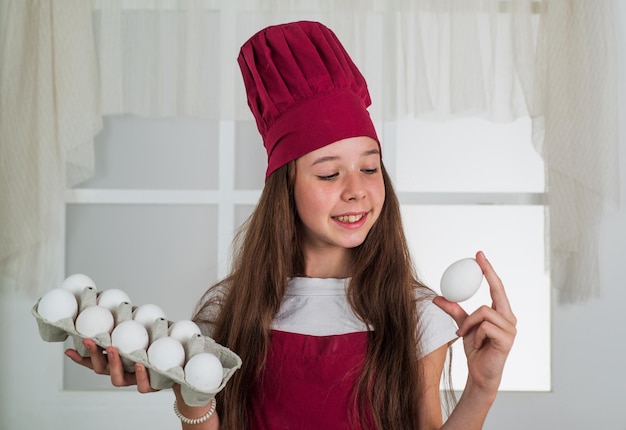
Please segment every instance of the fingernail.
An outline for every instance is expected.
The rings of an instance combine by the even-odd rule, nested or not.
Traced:
[[[456,335],[459,337],[461,337],[461,329],[459,329],[456,331]]]

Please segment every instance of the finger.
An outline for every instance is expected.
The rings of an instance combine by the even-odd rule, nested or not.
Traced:
[[[88,349],[91,361],[91,367],[96,373],[101,374],[109,374],[108,365],[108,361],[104,354],[102,349],[98,347],[92,339],[86,338],[83,341],[83,345]]]
[[[502,282],[490,263],[487,259],[482,251],[479,251],[476,255],[476,260],[481,268],[490,288],[490,292],[493,302],[493,308],[500,312],[508,318],[512,320],[515,318],[513,313]]]
[[[448,301],[448,300],[441,296],[437,296],[433,299],[433,303],[439,307],[445,312],[451,316],[455,321],[458,327],[462,326],[468,316],[467,312],[457,303]]]
[[[89,357],[82,357],[76,350],[72,349],[68,349],[65,351],[65,355],[71,359],[71,360],[80,365],[86,367],[90,369],[93,369],[91,362],[91,358]]]
[[[157,391],[151,387],[148,372],[144,365],[140,363],[135,363],[135,370],[137,389],[140,393],[147,393]]]
[[[107,354],[112,385],[120,387],[124,386],[135,385],[135,376],[124,371],[122,360],[117,349],[114,347],[107,347]]]
[[[483,347],[486,341],[489,341],[490,346],[507,355],[513,346],[513,341],[515,337],[515,333],[511,333],[488,321],[484,321],[478,328],[474,340],[474,348],[479,349]]]
[[[515,325],[503,315],[488,306],[483,305],[466,318],[459,327],[458,335],[462,336],[475,329],[485,322],[489,322],[507,332],[511,333],[515,332]]]

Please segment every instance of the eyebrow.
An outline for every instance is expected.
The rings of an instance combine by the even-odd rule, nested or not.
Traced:
[[[338,160],[341,157],[335,156],[328,156],[324,157],[321,157],[315,160],[312,164],[312,165],[316,165],[325,162]],[[377,149],[371,149],[361,154],[362,157],[364,157],[372,155],[379,155],[380,151]]]

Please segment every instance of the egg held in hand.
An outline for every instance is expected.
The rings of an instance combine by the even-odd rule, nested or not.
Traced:
[[[169,336],[163,336],[153,341],[148,348],[147,353],[148,362],[157,370],[166,371],[175,367],[182,367],[185,362],[185,353],[184,348],[180,342]]]
[[[465,258],[452,263],[444,272],[441,279],[440,287],[443,297],[452,302],[459,302],[464,301],[472,297],[478,290],[482,282],[483,276],[482,270],[474,258]]]
[[[91,338],[104,333],[111,333],[114,326],[114,318],[111,311],[101,306],[95,305],[83,309],[77,316],[75,324],[75,328],[78,333],[86,337]]]
[[[48,291],[41,297],[37,306],[37,313],[43,318],[51,322],[55,322],[67,318],[75,318],[78,311],[78,303],[75,296],[68,289],[56,288]]]
[[[193,387],[201,391],[212,391],[218,388],[221,384],[223,377],[223,367],[218,357],[213,354],[206,352],[202,352],[195,355],[189,359],[184,368],[185,378],[186,382]]]
[[[138,350],[145,350],[149,344],[149,337],[146,328],[139,322],[132,320],[127,320],[118,324],[113,330],[111,334],[111,342],[112,346],[116,347],[120,352],[128,354]]]

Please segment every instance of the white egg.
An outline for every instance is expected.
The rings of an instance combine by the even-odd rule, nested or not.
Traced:
[[[82,290],[88,287],[93,287],[95,291],[96,287],[94,282],[89,276],[79,273],[68,276],[62,283],[60,287],[70,291],[79,300]]]
[[[193,387],[201,391],[209,391],[217,389],[221,384],[223,377],[223,368],[219,359],[213,354],[207,352],[203,352],[195,355],[190,358],[184,368],[185,380]]]
[[[71,317],[72,318],[76,317],[78,310],[78,303],[74,295],[68,290],[60,288],[56,288],[48,291],[41,297],[37,306],[37,311],[41,317],[51,322],[56,322],[62,319]]]
[[[121,352],[130,354],[131,353],[138,350],[144,350],[148,347],[149,341],[148,333],[145,327],[139,322],[132,320],[126,320],[117,325],[113,330],[111,334],[111,343]]]
[[[104,307],[108,309],[112,312],[115,312],[120,304],[125,302],[127,303],[131,303],[128,295],[123,291],[119,289],[108,289],[101,292],[98,296],[97,300],[97,304]]]
[[[184,345],[185,345],[194,334],[201,334],[201,331],[198,325],[194,322],[190,320],[180,320],[175,322],[169,327],[168,332],[169,336],[173,337]]]
[[[443,297],[452,302],[459,302],[467,300],[477,292],[482,282],[483,276],[482,270],[474,258],[465,258],[451,264],[444,272],[441,279],[440,286]]]
[[[147,355],[149,363],[155,368],[162,371],[166,371],[175,367],[183,367],[185,360],[185,353],[184,348],[180,342],[173,338],[168,336],[163,336],[152,342],[148,348]]]
[[[81,311],[76,318],[75,327],[77,332],[86,337],[90,338],[103,333],[111,333],[114,326],[114,318],[111,312],[107,309],[101,306],[93,305],[95,306],[89,306]]]
[[[133,319],[143,324],[146,329],[150,329],[154,321],[160,318],[166,319],[165,312],[158,305],[152,304],[145,304],[137,307],[133,312]]]

